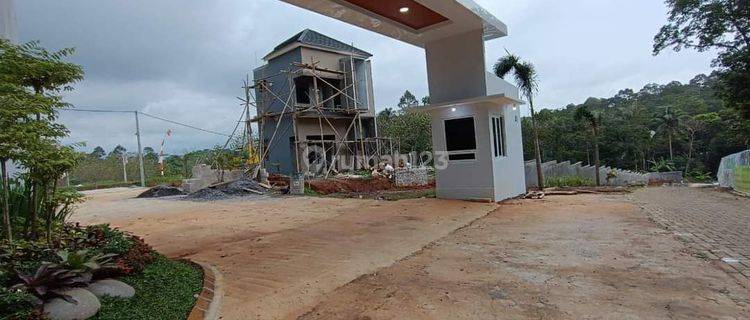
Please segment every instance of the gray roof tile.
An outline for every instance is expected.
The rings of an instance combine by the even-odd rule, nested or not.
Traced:
[[[305,29],[287,40],[276,46],[273,51],[277,51],[292,43],[297,42],[308,45],[318,47],[339,51],[352,52],[357,55],[371,57],[372,54],[344,43],[310,29]]]

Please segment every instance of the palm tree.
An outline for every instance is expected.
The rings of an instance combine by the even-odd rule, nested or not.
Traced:
[[[586,125],[591,130],[594,141],[594,154],[595,176],[595,182],[596,186],[600,186],[600,170],[599,147],[599,133],[601,122],[601,113],[597,116],[592,113],[586,106],[580,106],[575,112],[574,117],[576,121],[584,121]]]
[[[541,166],[541,155],[539,137],[533,101],[533,94],[538,90],[537,76],[535,68],[531,63],[520,60],[518,56],[509,53],[504,57],[499,59],[494,66],[494,72],[497,77],[504,78],[512,71],[515,79],[516,84],[523,96],[525,96],[529,103],[531,116],[533,136],[535,152],[538,186],[540,189],[544,188],[544,178]]]

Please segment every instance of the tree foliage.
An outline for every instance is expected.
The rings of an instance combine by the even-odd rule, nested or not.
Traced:
[[[529,106],[535,156],[533,158],[536,164],[537,184],[540,188],[545,185],[543,171],[542,172],[541,149],[538,125],[536,119],[537,116],[534,107],[534,95],[538,89],[538,83],[536,69],[531,63],[523,61],[517,56],[509,53],[506,56],[499,59],[494,66],[494,72],[497,77],[504,78],[512,73],[517,86],[522,95],[527,99]]]
[[[650,170],[654,163],[668,162],[671,166],[693,175],[708,173],[715,174],[722,156],[750,148],[750,121],[744,120],[736,109],[729,108],[723,100],[716,96],[715,82],[719,81],[716,76],[699,75],[686,84],[672,82],[664,85],[650,84],[638,91],[626,88],[610,98],[589,98],[584,103],[576,105],[572,104],[558,110],[544,109],[538,113],[539,133],[543,148],[542,160],[581,161],[585,164],[594,164],[594,145],[591,138],[590,117],[578,117],[587,121],[576,121],[576,113],[584,107],[598,118],[600,154],[602,165],[642,171]],[[522,123],[523,133],[524,157],[531,160],[534,156],[531,122],[529,118],[524,118]],[[673,161],[670,161],[669,132],[671,132],[673,145]],[[666,106],[669,106],[669,116],[665,118]]]
[[[666,49],[671,48],[677,51],[684,49],[694,49],[699,51],[718,50],[718,55],[713,64],[719,68],[716,72],[717,80],[715,84],[717,88],[717,93],[724,98],[729,105],[742,111],[746,117],[750,118],[750,0],[667,0],[666,3],[669,8],[668,23],[662,27],[654,39],[653,53],[658,54]]]
[[[577,121],[582,122],[590,129],[591,135],[593,137],[594,155],[595,177],[595,183],[598,187],[600,183],[600,169],[599,146],[599,135],[601,124],[601,113],[594,114],[586,105],[576,108],[574,115],[574,119]]]
[[[420,104],[415,96],[407,90],[399,100],[397,111],[392,108],[387,108],[378,113],[377,118],[378,131],[380,136],[393,139],[393,143],[402,153],[415,152],[419,153],[432,150],[430,117],[426,114],[411,112],[409,111]],[[424,102],[430,99],[426,97],[421,100]]]
[[[62,198],[57,189],[57,180],[75,165],[77,158],[76,153],[69,147],[61,146],[57,141],[68,134],[67,128],[55,122],[57,118],[57,110],[68,106],[59,94],[63,91],[71,90],[71,84],[82,79],[83,73],[79,66],[63,60],[73,52],[73,48],[50,52],[39,46],[39,42],[31,42],[20,45],[13,44],[4,39],[0,39],[0,110],[0,161],[2,165],[3,228],[7,239],[12,241],[11,215],[18,216],[18,212],[11,213],[8,204],[10,200],[6,164],[9,160],[19,163],[28,171],[23,175],[30,205],[29,216],[16,218],[25,218],[29,236],[35,238],[38,219],[42,218],[46,224],[48,241],[51,241],[52,220]]]

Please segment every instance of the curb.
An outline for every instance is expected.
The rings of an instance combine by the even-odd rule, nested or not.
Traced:
[[[223,297],[223,276],[217,268],[210,264],[199,262],[192,262],[194,263],[202,268],[203,272],[203,287],[197,298],[196,302],[188,316],[187,320],[218,320],[221,301]]]

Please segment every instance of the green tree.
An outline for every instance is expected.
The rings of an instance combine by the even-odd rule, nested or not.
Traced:
[[[694,116],[685,116],[681,121],[685,129],[688,134],[689,143],[688,144],[688,149],[687,160],[684,171],[687,175],[690,170],[690,166],[693,159],[696,136],[706,130],[707,125],[707,121],[713,121],[713,119],[708,119],[709,117],[713,118],[717,116],[714,112],[713,115],[706,114],[702,114]]]
[[[666,3],[669,8],[668,23],[662,27],[654,39],[653,53],[656,55],[669,48],[679,51],[685,48],[701,51],[718,50],[718,55],[713,64],[718,67],[717,74],[720,80],[717,84],[719,88],[719,92],[728,104],[743,112],[746,117],[750,118],[750,53],[750,3],[746,0],[667,0]]]
[[[378,130],[381,135],[391,138],[398,146],[401,152],[415,152],[419,153],[432,150],[431,137],[431,125],[429,116],[422,113],[411,112],[412,108],[416,107],[419,103],[415,96],[407,90],[399,100],[397,112],[391,108],[387,108],[380,112],[377,119],[378,125]]]
[[[494,71],[495,75],[501,78],[505,78],[508,74],[512,72],[517,86],[523,95],[528,100],[530,109],[531,121],[534,138],[535,159],[537,172],[537,179],[539,188],[543,188],[544,184],[544,178],[541,166],[541,151],[539,137],[539,130],[536,122],[536,118],[534,108],[533,97],[538,89],[537,74],[534,66],[530,62],[521,61],[519,57],[509,53],[508,55],[498,60],[494,66]]]
[[[159,156],[152,147],[144,147],[143,150],[144,158],[151,160],[155,162],[158,161]]]
[[[224,182],[225,170],[233,170],[238,169],[242,167],[243,161],[242,157],[235,150],[225,149],[220,145],[215,146],[210,155],[210,159],[209,160],[213,169],[219,170],[219,175],[217,178],[219,182]]]
[[[698,75],[685,84],[674,81],[666,84],[648,84],[640,90],[623,89],[613,96],[606,98],[590,98],[581,104],[570,104],[562,108],[542,110],[536,114],[540,140],[546,142],[542,155],[542,160],[579,161],[593,164],[593,147],[589,131],[584,122],[575,121],[574,114],[579,107],[585,107],[595,114],[601,115],[602,123],[606,123],[606,129],[599,132],[599,149],[601,165],[640,171],[649,170],[649,163],[671,162],[669,156],[669,137],[660,119],[665,115],[665,106],[670,106],[669,113],[678,119],[677,129],[673,131],[672,150],[674,161],[672,167],[686,172],[686,177],[710,175],[716,171],[723,156],[750,148],[750,121],[745,120],[737,109],[730,107],[717,94],[716,82],[720,80],[717,74]],[[522,120],[524,158],[531,159],[535,154],[531,121],[528,116]],[[702,122],[695,126],[693,120]]]
[[[36,228],[39,210],[44,208],[46,199],[54,197],[48,183],[55,175],[50,173],[52,168],[59,168],[58,159],[52,150],[59,151],[56,140],[68,134],[65,127],[55,123],[57,116],[57,109],[68,107],[59,94],[63,91],[71,90],[71,84],[83,78],[81,67],[62,60],[73,53],[74,49],[64,49],[54,52],[50,52],[39,46],[39,42],[31,42],[20,45],[15,45],[0,38],[0,90],[2,90],[3,114],[3,136],[0,140],[4,154],[0,155],[0,159],[3,164],[8,160],[18,161],[28,170],[27,183],[30,193],[31,204],[27,220],[31,237],[36,237]],[[6,236],[11,234],[10,225],[5,224]],[[3,184],[7,185],[7,172],[3,171]],[[10,214],[4,209],[4,220]],[[8,200],[7,194],[3,194],[5,204]],[[53,157],[47,161],[46,156]]]
[[[673,140],[680,126],[679,117],[672,112],[671,113],[668,106],[666,109],[665,114],[661,115],[656,119],[658,124],[658,129],[666,134],[668,142],[670,161],[674,161],[674,157]]]
[[[398,105],[399,109],[403,110],[410,107],[417,106],[419,103],[417,99],[410,91],[406,90],[404,94],[400,97]]]
[[[99,159],[103,158],[106,154],[106,151],[100,146],[98,146],[94,148],[90,155],[91,156]]]
[[[113,158],[119,159],[124,155],[127,153],[127,149],[124,147],[120,145],[118,145],[109,153],[108,157]]]
[[[586,106],[582,106],[577,108],[575,112],[575,117],[576,121],[583,121],[590,130],[593,139],[594,153],[595,177],[596,181],[595,182],[598,187],[600,184],[600,174],[599,141],[599,137],[601,122],[601,114],[596,115],[590,110]]]
[[[17,85],[3,81],[0,85],[0,124],[0,164],[2,176],[3,204],[2,208],[3,226],[6,239],[12,240],[9,205],[9,176],[7,168],[7,164],[9,160],[20,161],[29,157],[27,150],[38,138],[38,133],[44,129],[45,133],[49,128],[43,127],[44,123],[36,120],[33,115],[36,114],[49,112],[50,101],[41,96],[27,92]],[[4,63],[6,58],[3,56],[0,63]]]
[[[57,191],[57,181],[67,172],[76,166],[79,156],[71,147],[61,146],[54,140],[50,139],[46,141],[41,141],[31,146],[28,151],[35,156],[23,161],[24,165],[35,170],[30,171],[29,178],[37,183],[40,188],[39,210],[42,214],[45,222],[47,241],[51,243],[52,239],[52,224],[58,204]]]
[[[421,100],[422,105],[429,105],[430,103],[430,97],[429,95],[424,97]]]

